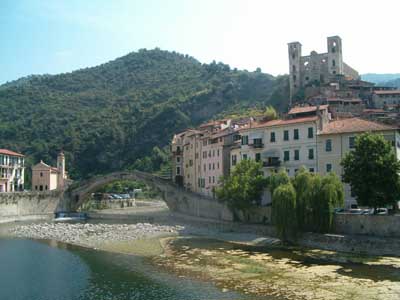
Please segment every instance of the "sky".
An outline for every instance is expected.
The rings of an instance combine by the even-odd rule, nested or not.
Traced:
[[[400,73],[399,49],[400,0],[330,0],[122,0],[0,0],[0,84],[32,74],[55,74],[98,65],[142,48],[152,49],[156,47],[191,55],[204,64],[216,60],[237,68],[252,71],[259,67],[266,73],[275,75],[288,73],[287,42],[300,41],[303,46],[303,56],[314,50],[320,53],[326,52],[326,36],[339,35],[342,39],[344,61],[361,73]]]

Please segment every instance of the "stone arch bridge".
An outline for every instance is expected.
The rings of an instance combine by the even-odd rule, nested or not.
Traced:
[[[122,172],[116,172],[104,175],[97,176],[90,179],[72,184],[64,193],[63,198],[62,205],[59,205],[59,210],[76,211],[89,197],[92,193],[102,186],[108,183],[119,180],[133,180],[143,182],[161,192],[163,199],[171,211],[177,212],[192,216],[229,221],[233,219],[232,214],[226,206],[213,199],[203,197],[203,196],[193,193],[175,185],[171,181],[152,174],[139,171],[126,171]]]

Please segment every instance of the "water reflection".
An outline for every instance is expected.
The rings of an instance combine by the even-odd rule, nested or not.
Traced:
[[[155,300],[162,299],[168,300],[207,299],[245,299],[233,292],[223,293],[211,284],[176,277],[170,274],[160,272],[144,259],[137,257],[91,250],[52,241],[45,241],[39,242],[30,240],[6,239],[0,239],[0,264],[1,268],[0,277],[0,299],[27,300],[89,300],[93,299],[106,300],[130,299],[134,300],[149,299]]]

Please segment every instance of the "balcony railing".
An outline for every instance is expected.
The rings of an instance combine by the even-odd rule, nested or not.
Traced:
[[[278,159],[271,159],[273,160],[264,161],[263,163],[263,167],[279,167],[281,163],[282,162]]]
[[[250,147],[257,148],[263,148],[264,146],[264,144],[262,143],[252,143],[254,144],[249,144]]]

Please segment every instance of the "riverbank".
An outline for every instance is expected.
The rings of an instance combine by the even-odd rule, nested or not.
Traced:
[[[261,230],[271,230],[255,226],[225,223],[213,223],[205,220],[181,217],[163,210],[144,214],[133,212],[124,215],[124,210],[100,212],[106,219],[90,220],[88,224],[52,223],[48,222],[26,224],[12,223],[7,225],[7,234],[14,237],[61,241],[70,244],[112,252],[145,256],[157,267],[184,277],[212,282],[222,291],[239,291],[245,294],[260,296],[267,299],[326,299],[330,300],[343,299],[359,300],[364,299],[400,299],[400,258],[369,256],[308,248],[282,247],[278,239],[267,237],[261,234]],[[120,219],[109,220],[116,214],[122,215]],[[153,222],[142,222],[144,217],[150,218]]]
[[[155,263],[161,268],[174,272],[180,276],[187,276],[213,282],[222,290],[234,290],[271,299],[310,300],[320,299],[329,300],[353,300],[376,299],[394,300],[400,297],[400,258],[358,256],[330,251],[312,249],[273,247],[261,247],[225,242],[219,240],[200,238],[178,238],[176,239],[165,239],[163,243],[165,250],[164,254],[154,258]]]

